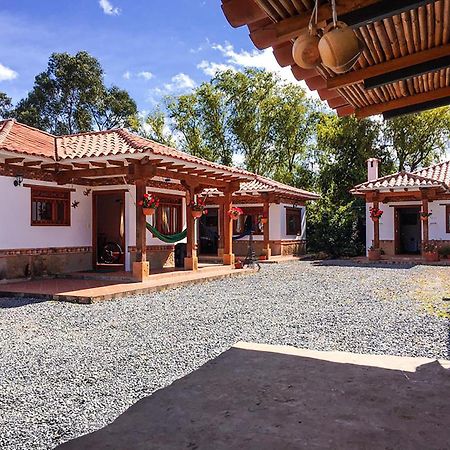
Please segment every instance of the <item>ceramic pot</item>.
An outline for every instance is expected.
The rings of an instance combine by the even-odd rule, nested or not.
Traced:
[[[321,58],[319,52],[318,46],[319,42],[319,38],[316,34],[308,32],[310,30],[305,30],[298,36],[293,45],[292,52],[292,56],[297,65],[305,69],[312,69],[318,66],[321,62]]]
[[[381,250],[379,249],[374,249],[370,250],[369,248],[368,253],[368,260],[371,261],[379,261],[381,258]]]
[[[201,210],[192,210],[191,213],[192,211],[192,216],[196,219],[200,218],[203,214],[203,211]]]
[[[143,208],[143,214],[147,216],[155,215],[154,214],[156,209],[154,208]]]

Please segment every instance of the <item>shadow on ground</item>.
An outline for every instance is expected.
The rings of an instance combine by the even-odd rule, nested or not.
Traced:
[[[26,306],[31,304],[35,304],[47,301],[46,299],[40,299],[24,297],[8,297],[6,298],[0,297],[0,309],[16,308]]]
[[[330,259],[328,260],[318,260],[311,263],[315,266],[336,266],[349,267],[372,268],[395,269],[411,269],[419,265],[418,263],[414,263],[402,262],[396,263],[379,261],[377,262],[364,262],[352,260],[338,259]]]
[[[193,449],[336,449],[388,449],[401,448],[416,449],[447,448],[450,437],[450,403],[447,398],[450,387],[450,370],[443,368],[437,361],[409,358],[353,355],[335,352],[339,359],[300,356],[308,352],[290,354],[241,348],[232,348],[194,372],[135,404],[108,426],[96,432],[59,446],[58,450]]]

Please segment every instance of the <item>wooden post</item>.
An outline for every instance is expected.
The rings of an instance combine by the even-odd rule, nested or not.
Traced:
[[[263,207],[263,217],[267,220],[265,224],[263,224],[263,240],[264,238],[263,247],[263,253],[266,257],[268,261],[269,260],[271,256],[270,239],[270,229],[269,208],[270,204],[268,199],[265,199]]]
[[[218,215],[218,231],[219,235],[218,246],[218,257],[223,258],[224,250],[224,225],[223,220],[224,212],[224,208],[223,204],[219,204]]]
[[[373,246],[376,250],[380,248],[380,237],[379,219],[373,221],[374,229],[374,233]],[[375,209],[379,209],[379,201],[373,201],[373,206]]]
[[[424,244],[426,244],[429,240],[429,222],[428,217],[424,217],[424,220],[420,220],[422,221],[422,249]],[[428,214],[429,210],[429,202],[427,198],[422,198],[422,213],[427,214]]]
[[[198,260],[197,251],[196,234],[195,229],[196,225],[195,220],[192,215],[191,209],[189,205],[194,198],[195,194],[195,189],[189,186],[186,193],[186,213],[187,235],[187,253],[184,262],[184,266],[185,270],[191,270],[195,271],[198,270]]]
[[[222,225],[223,223],[222,232],[224,241],[223,264],[226,265],[234,265],[235,261],[235,255],[233,254],[232,241],[233,225],[233,221],[228,213],[232,206],[232,192],[233,191],[229,190],[224,193],[223,218]]]
[[[146,252],[147,248],[146,237],[147,232],[146,227],[146,217],[143,213],[142,207],[138,204],[146,192],[146,184],[144,179],[138,179],[135,181],[136,191],[136,262],[133,263],[133,278],[139,281],[143,281],[149,274],[150,270]]]

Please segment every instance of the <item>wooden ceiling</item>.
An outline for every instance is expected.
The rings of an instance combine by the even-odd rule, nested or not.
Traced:
[[[296,79],[305,81],[310,90],[317,91],[320,97],[341,116],[353,114],[360,118],[382,113],[387,118],[450,104],[450,0],[336,0],[338,18],[352,27],[365,46],[365,50],[352,70],[340,76],[323,66],[308,71],[296,65],[292,57],[292,44],[302,29],[308,26],[314,0],[222,0],[222,9],[230,24],[235,27],[247,25],[253,42],[258,49],[272,48],[276,59],[281,66],[290,66]],[[321,0],[318,12],[318,20],[322,26],[331,21],[331,9],[328,1]]]

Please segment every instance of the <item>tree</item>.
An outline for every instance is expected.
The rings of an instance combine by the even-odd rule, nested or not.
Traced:
[[[422,166],[426,166],[438,161],[440,157],[444,154],[450,133],[450,107],[444,107],[424,112],[403,116],[386,121],[384,125],[384,129],[386,138],[386,143],[392,150],[397,162],[398,171],[406,170],[413,171]]]
[[[141,123],[139,129],[140,134],[146,138],[165,145],[170,146],[175,146],[174,140],[171,134],[167,129],[166,121],[166,117],[164,113],[158,108],[148,114]]]
[[[9,117],[10,112],[12,108],[12,103],[11,98],[8,97],[5,93],[1,92],[0,93],[0,119],[3,119]]]
[[[136,105],[126,92],[114,86],[108,89],[103,85],[103,71],[98,60],[83,50],[74,55],[66,53],[55,53],[51,55],[46,72],[41,73],[36,76],[33,88],[26,98],[20,101],[13,114],[19,121],[56,134],[66,134],[127,125],[130,117],[137,113]]]

